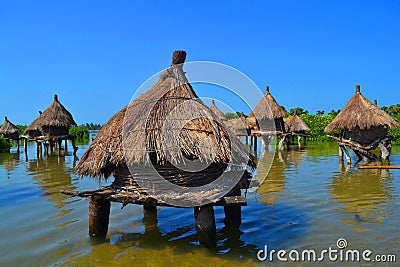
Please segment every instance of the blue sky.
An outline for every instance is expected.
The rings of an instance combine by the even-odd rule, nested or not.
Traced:
[[[302,107],[314,113],[318,110],[340,109],[355,92],[355,85],[359,82],[363,94],[371,100],[377,99],[380,106],[400,103],[400,1],[187,1],[11,1],[0,1],[0,116],[8,116],[15,124],[28,124],[52,102],[54,92],[58,94],[61,102],[70,110],[78,124],[89,122],[105,123],[112,115],[128,103],[137,88],[153,74],[170,65],[172,51],[182,48],[188,52],[187,61],[211,61],[223,63],[238,69],[254,81],[262,91],[267,84],[276,100],[288,110],[295,107]],[[206,94],[212,97],[214,92],[211,88]],[[223,100],[220,93],[213,95]],[[235,103],[228,103],[235,108]]]

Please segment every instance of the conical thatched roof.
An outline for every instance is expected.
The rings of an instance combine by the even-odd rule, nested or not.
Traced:
[[[251,126],[247,119],[246,119],[242,114],[240,118],[239,118],[228,120],[226,123],[232,132],[236,135],[240,135],[245,136],[249,135],[251,127]]]
[[[310,131],[310,129],[307,125],[301,118],[300,116],[299,116],[295,113],[286,123],[287,127],[289,132],[295,132]]]
[[[76,123],[73,118],[70,112],[60,103],[56,94],[55,93],[53,102],[44,112],[40,113],[39,117],[32,122],[25,130],[24,133],[28,133],[30,131],[35,130],[42,131],[43,126],[50,127],[63,127],[68,128],[72,126],[76,126]]]
[[[186,55],[186,51],[175,51],[173,55],[172,66],[162,73],[158,82],[147,91],[113,116],[102,128],[96,138],[82,157],[76,168],[77,174],[101,177],[108,177],[119,167],[146,164],[155,160],[158,165],[169,164],[178,164],[187,159],[194,158],[204,162],[228,164],[233,157],[241,157],[249,161],[248,152],[238,139],[220,124],[216,116],[197,96],[192,87],[188,82],[182,68]]]
[[[351,131],[356,129],[365,130],[369,129],[373,127],[378,127],[387,128],[394,127],[399,123],[396,121],[384,111],[372,103],[360,93],[360,85],[356,85],[356,93],[349,101],[339,113],[333,121],[325,128],[325,132],[331,132],[337,129],[343,130],[347,130]]]
[[[256,116],[257,120],[272,119],[277,119],[284,118],[288,116],[288,114],[285,109],[280,106],[276,101],[269,91],[269,86],[266,86],[266,91],[263,98],[261,99],[254,109],[252,113]]]
[[[19,129],[5,117],[4,123],[3,124],[0,128],[0,134],[7,135],[12,135],[17,133],[17,134],[19,133]]]
[[[222,121],[227,121],[227,119],[224,114],[224,113],[220,111],[216,105],[214,100],[212,100],[212,104],[211,104],[210,108],[214,113],[217,117],[218,118]]]

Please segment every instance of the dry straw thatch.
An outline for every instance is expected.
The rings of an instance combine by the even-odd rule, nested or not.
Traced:
[[[55,93],[53,102],[44,112],[40,113],[39,117],[36,119],[25,129],[24,134],[27,134],[32,137],[43,135],[57,136],[58,135],[68,135],[68,130],[71,126],[75,126],[77,125],[72,116],[70,112],[60,103],[56,94]]]
[[[114,174],[115,180],[122,179],[128,179],[127,165],[141,167],[151,163],[164,176],[177,177],[184,181],[183,185],[190,186],[196,186],[189,180],[195,175],[202,178],[211,177],[223,171],[232,159],[232,155],[250,160],[250,156],[243,145],[219,122],[216,116],[197,96],[192,87],[188,82],[182,68],[186,55],[186,51],[174,51],[171,67],[163,71],[158,82],[147,91],[113,116],[102,128],[97,136],[82,157],[76,168],[78,174],[102,178]],[[186,159],[197,159],[211,164],[204,174],[195,171],[192,175],[178,170],[171,165],[182,163]],[[165,141],[179,139],[170,144]],[[163,132],[164,126],[170,130]],[[119,173],[124,173],[121,178]]]
[[[373,128],[382,128],[387,129],[395,126],[399,123],[395,120],[384,111],[372,103],[360,93],[360,85],[356,85],[356,93],[349,101],[339,113],[333,121],[325,128],[325,132],[331,132],[338,129],[343,130],[351,131],[358,130],[367,130]]]
[[[285,132],[285,128],[284,124],[283,119],[289,115],[284,108],[279,105],[271,94],[270,95],[269,86],[266,86],[266,91],[263,97],[256,106],[253,111],[249,116],[250,118],[254,115],[257,120],[258,128],[261,130],[265,130],[269,131],[274,130],[282,132]],[[273,120],[275,125],[275,130],[272,126],[273,124]]]
[[[214,100],[212,100],[212,104],[211,104],[210,108],[214,113],[220,121],[224,122],[228,120],[227,119],[224,114],[224,113],[220,111],[216,105]]]
[[[7,117],[6,116],[3,124],[0,128],[0,134],[2,134],[5,138],[10,139],[17,140],[19,137],[19,129],[14,124],[9,121]]]
[[[310,129],[306,123],[302,120],[300,116],[299,117],[296,113],[286,122],[287,130],[288,132],[297,133],[301,133],[306,131],[310,131]]]
[[[238,136],[249,136],[251,132],[251,126],[248,120],[242,115],[241,114],[240,118],[232,119],[227,121],[226,123],[227,125],[234,134]]]

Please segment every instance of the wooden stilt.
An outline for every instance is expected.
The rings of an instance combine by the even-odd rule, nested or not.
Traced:
[[[24,152],[27,153],[28,139],[29,138],[24,138]]]
[[[251,135],[250,138],[250,146],[253,146],[253,139],[254,135]]]
[[[96,237],[105,238],[107,234],[108,230],[109,221],[110,207],[110,201],[100,197],[94,195],[87,197],[89,206],[88,211],[89,233],[90,237]]]
[[[57,140],[58,150],[58,154],[60,155],[61,154],[62,146],[62,140]]]
[[[248,145],[248,136],[245,136],[245,144]]]
[[[338,149],[339,161],[342,162],[343,162],[343,152],[341,146],[339,145]]]
[[[339,146],[346,158],[346,160],[347,164],[351,164],[351,158],[349,153],[344,145],[340,144]]]
[[[67,141],[69,140],[65,139],[64,142],[64,150],[67,151],[68,150]]]
[[[17,141],[17,153],[19,153],[20,149],[20,138],[19,138],[15,141]]]
[[[385,160],[389,159],[391,150],[391,144],[390,142],[386,143],[384,143],[380,142],[379,145],[378,145],[381,151],[381,157],[384,161]]]
[[[224,218],[225,225],[229,225],[237,227],[239,227],[241,223],[241,206],[235,205],[237,206],[224,206],[225,220]],[[231,196],[240,196],[241,194],[240,188],[228,195]]]
[[[283,136],[279,142],[278,147],[278,149],[281,151],[285,150],[284,149],[285,135],[284,138]]]
[[[257,142],[258,144],[257,136],[254,136],[254,150],[257,151]]]
[[[76,151],[77,153],[78,148],[75,143],[75,138],[71,136],[71,139],[70,139],[72,143],[73,151],[73,155],[76,156]]]
[[[298,138],[297,142],[298,140],[298,147],[301,148],[301,138],[303,138],[299,135],[297,135],[297,140]]]
[[[204,205],[206,206],[195,207],[194,212],[196,228],[198,237],[201,244],[207,247],[212,247],[216,246],[216,227],[214,213],[213,206],[209,205]]]

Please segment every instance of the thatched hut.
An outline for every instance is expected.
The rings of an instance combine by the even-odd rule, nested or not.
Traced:
[[[212,103],[210,107],[211,110],[216,116],[220,121],[225,122],[227,121],[227,119],[222,111],[220,111],[220,110],[216,105],[214,100],[212,100]]]
[[[360,93],[360,85],[356,85],[356,93],[349,101],[330,124],[325,128],[325,132],[329,133],[335,130],[341,130],[340,136],[335,136],[342,148],[346,145],[351,147],[355,153],[360,159],[365,157],[371,160],[376,159],[376,156],[368,151],[375,148],[379,145],[382,151],[382,157],[386,159],[389,155],[391,146],[390,141],[392,137],[388,136],[388,129],[395,126],[399,123],[377,106],[372,103]],[[343,151],[348,157],[347,151]]]
[[[269,86],[266,86],[266,91],[264,96],[256,106],[253,111],[256,118],[258,127],[261,131],[272,132],[272,134],[277,135],[282,134],[286,132],[283,118],[289,116],[285,109],[276,102],[275,98],[271,95],[269,90]]]
[[[251,133],[251,126],[249,122],[246,117],[242,114],[239,118],[233,119],[227,121],[226,124],[235,135],[240,136],[249,136]]]
[[[252,163],[246,149],[234,135],[222,124],[214,113],[197,96],[192,87],[188,82],[182,67],[186,57],[186,51],[174,51],[171,67],[162,72],[158,81],[147,91],[118,112],[104,125],[95,139],[84,154],[75,169],[78,174],[100,178],[106,178],[113,174],[115,179],[108,191],[106,201],[113,201],[150,206],[172,204],[163,202],[163,191],[159,196],[154,190],[159,188],[159,180],[151,169],[155,169],[157,174],[173,185],[188,189],[195,187],[207,186],[228,170],[234,170],[241,166],[232,163],[239,162]],[[207,217],[207,229],[214,229],[215,235],[215,221],[213,215],[212,203],[211,206],[195,208],[196,225],[202,224],[197,220],[202,220]],[[191,160],[207,166],[195,172],[179,168],[184,164],[189,164]],[[247,177],[243,176],[232,191],[240,192],[239,188],[248,185]],[[196,205],[207,198],[206,192],[198,195],[200,201]],[[89,206],[96,207],[93,203],[89,201]],[[207,216],[203,217],[202,212],[208,212]],[[198,232],[206,229],[197,227]],[[81,192],[80,196],[89,196]],[[123,192],[123,197],[118,196]]]
[[[68,135],[69,129],[71,126],[75,126],[77,125],[72,116],[70,112],[60,103],[56,94],[55,93],[53,102],[44,112],[40,113],[39,117],[36,119],[25,129],[24,134],[28,135],[31,139],[38,136],[57,136]]]
[[[14,140],[19,140],[19,129],[14,124],[9,121],[7,117],[5,117],[3,125],[0,128],[0,134],[2,134],[3,135],[5,139]]]
[[[301,147],[301,138],[307,136],[306,133],[306,132],[311,130],[310,129],[306,123],[302,120],[302,118],[295,113],[286,123],[287,132],[289,132],[292,136],[296,136],[297,134],[298,140],[298,146]]]

